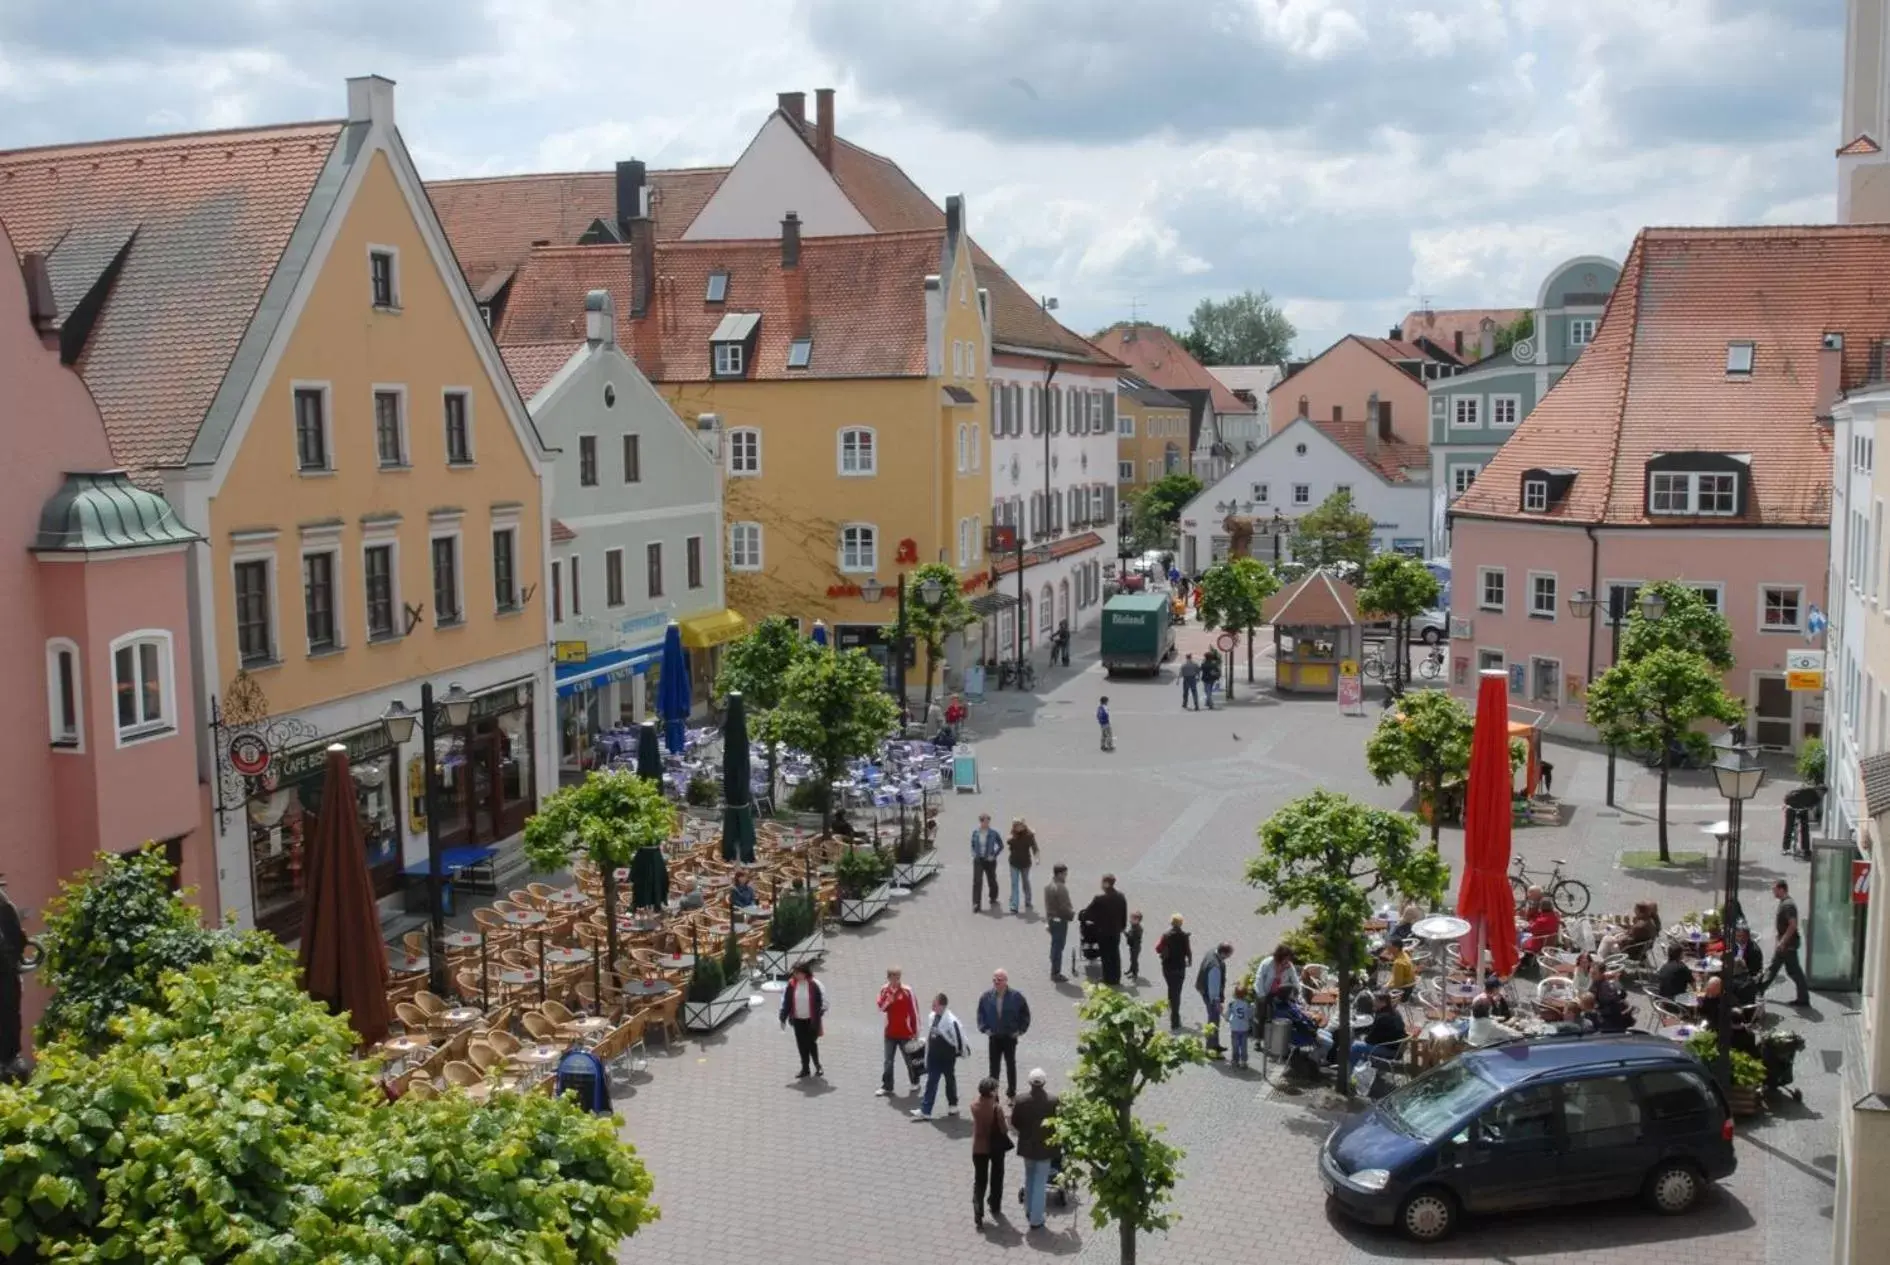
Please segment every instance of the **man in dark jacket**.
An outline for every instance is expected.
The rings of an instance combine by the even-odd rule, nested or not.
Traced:
[[[1029,1090],[1012,1108],[1012,1122],[1017,1134],[1017,1155],[1024,1165],[1027,1222],[1030,1229],[1038,1230],[1044,1227],[1047,1188],[1054,1151],[1047,1136],[1046,1125],[1056,1114],[1059,1099],[1046,1091],[1047,1076],[1043,1069],[1035,1068],[1028,1073]]]
[[[1171,918],[1170,926],[1157,941],[1155,951],[1160,962],[1168,997],[1171,1031],[1181,1031],[1180,1000],[1188,969],[1192,962],[1191,941],[1189,935],[1183,928],[1183,916],[1176,912]]]
[[[1023,995],[1009,987],[1007,971],[1000,969],[993,973],[992,987],[981,996],[976,1009],[976,1022],[979,1031],[988,1037],[989,1075],[995,1081],[1002,1061],[1006,1071],[1007,1098],[1016,1099],[1016,1051],[1018,1039],[1027,1032],[1030,1022],[1029,1008]]]
[[[1656,972],[1655,991],[1660,997],[1671,1000],[1692,989],[1693,981],[1692,972],[1683,959],[1681,945],[1671,942],[1667,947],[1666,960]]]
[[[1204,962],[1196,977],[1196,990],[1203,998],[1207,1014],[1207,1050],[1212,1057],[1218,1057],[1224,1049],[1221,1039],[1220,1024],[1224,1003],[1227,978],[1227,964],[1233,953],[1232,944],[1223,942]]]
[[[1099,940],[1103,982],[1111,986],[1118,986],[1121,978],[1121,936],[1128,923],[1128,907],[1126,899],[1116,888],[1115,876],[1111,873],[1102,875],[1102,891],[1085,907],[1084,916]]]
[[[1044,894],[1045,907],[1044,911],[1050,938],[1050,952],[1053,982],[1061,982],[1066,978],[1063,972],[1063,957],[1069,925],[1075,916],[1074,905],[1067,886],[1068,865],[1056,864],[1053,868],[1053,879],[1046,887]]]

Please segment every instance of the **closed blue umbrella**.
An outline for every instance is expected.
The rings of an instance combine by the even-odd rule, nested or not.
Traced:
[[[828,631],[824,621],[817,621],[813,625],[811,640],[815,645],[825,648],[829,645]]]
[[[672,620],[666,630],[661,660],[661,676],[658,695],[658,712],[664,723],[665,744],[670,754],[681,754],[685,746],[685,723],[691,710],[691,686],[688,664],[682,643],[680,626]]]

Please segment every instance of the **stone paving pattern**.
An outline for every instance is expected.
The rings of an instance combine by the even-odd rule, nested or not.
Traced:
[[[1073,668],[1047,673],[1038,698],[995,692],[973,714],[984,791],[948,799],[940,831],[945,872],[869,926],[835,935],[821,975],[829,992],[824,1081],[797,1082],[792,1036],[777,1026],[772,992],[723,1032],[652,1052],[649,1071],[617,1106],[653,1175],[663,1218],[624,1246],[622,1259],[682,1265],[765,1259],[778,1265],[999,1260],[1015,1250],[1114,1262],[1115,1231],[1091,1226],[1087,1209],[1051,1212],[1048,1233],[1024,1236],[1021,1209],[981,1235],[971,1225],[969,1118],[909,1121],[916,1097],[877,1098],[881,1028],[874,1001],[886,965],[899,964],[922,1000],[943,989],[967,1027],[993,967],[1004,966],[1032,1004],[1033,1026],[1019,1049],[1020,1073],[1042,1065],[1058,1089],[1074,1059],[1076,985],[1052,985],[1042,922],[970,909],[965,839],[978,811],[1027,818],[1051,860],[1068,863],[1079,908],[1109,869],[1150,928],[1139,994],[1160,999],[1152,939],[1173,911],[1184,914],[1198,953],[1226,938],[1244,964],[1298,918],[1256,916],[1257,894],[1239,881],[1258,823],[1283,802],[1318,785],[1341,789],[1385,807],[1403,807],[1406,787],[1377,787],[1363,771],[1362,745],[1378,713],[1342,718],[1331,701],[1282,702],[1238,679],[1234,704],[1219,712],[1180,712],[1174,679],[1104,681],[1091,640],[1079,639]],[[1192,1070],[1146,1097],[1144,1109],[1186,1153],[1175,1229],[1143,1240],[1141,1260],[1169,1265],[1266,1259],[1343,1263],[1398,1259],[1716,1265],[1796,1265],[1828,1259],[1837,1109],[1835,1016],[1844,999],[1820,998],[1814,1011],[1793,1021],[1810,1041],[1797,1066],[1806,1101],[1741,1125],[1738,1172],[1690,1216],[1664,1220],[1634,1204],[1595,1205],[1472,1222],[1452,1241],[1426,1249],[1328,1212],[1316,1173],[1316,1150],[1337,1117],[1322,1094],[1293,1093],[1222,1065]],[[1711,902],[1706,871],[1650,877],[1615,868],[1622,848],[1652,848],[1653,775],[1623,760],[1620,814],[1603,809],[1603,756],[1589,749],[1551,745],[1558,791],[1578,808],[1566,827],[1518,830],[1515,845],[1533,870],[1560,856],[1593,888],[1596,910],[1622,909],[1651,894],[1668,916]],[[1749,809],[1747,907],[1769,950],[1772,875],[1783,872],[1802,890],[1806,869],[1776,853],[1777,803],[1787,786],[1774,779]],[[1675,848],[1698,849],[1698,826],[1724,814],[1706,774],[1680,775],[1670,809]],[[1110,695],[1118,750],[1099,753],[1093,710],[1100,694]],[[961,1094],[970,1095],[985,1066],[982,1039],[960,1069]],[[1461,834],[1447,829],[1442,846],[1454,864],[1461,856]],[[1005,1177],[1013,1198],[1022,1170],[1013,1156]],[[1199,652],[1206,635],[1190,626],[1182,644]],[[1189,993],[1187,1019],[1201,1022],[1200,1000]]]

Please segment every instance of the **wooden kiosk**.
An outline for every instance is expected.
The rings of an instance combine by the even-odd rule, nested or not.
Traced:
[[[1355,588],[1318,569],[1269,598],[1262,610],[1274,632],[1277,692],[1337,696],[1341,662],[1359,660],[1363,649],[1363,626],[1359,618]]]

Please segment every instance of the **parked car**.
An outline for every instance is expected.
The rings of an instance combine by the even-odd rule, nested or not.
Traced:
[[[1446,610],[1434,609],[1413,617],[1410,623],[1410,635],[1413,639],[1422,641],[1426,646],[1434,646],[1449,638],[1449,616]]]
[[[1336,1127],[1320,1150],[1320,1176],[1330,1198],[1341,1210],[1368,1223],[1397,1226],[1411,1238],[1430,1242],[1449,1235],[1465,1213],[1516,1210],[1641,1194],[1660,1214],[1679,1214],[1694,1207],[1710,1183],[1735,1170],[1732,1116],[1708,1070],[1676,1043],[1646,1034],[1541,1038],[1470,1050],[1383,1099],[1369,1112]]]

